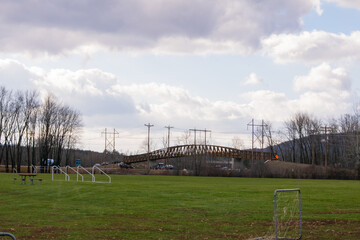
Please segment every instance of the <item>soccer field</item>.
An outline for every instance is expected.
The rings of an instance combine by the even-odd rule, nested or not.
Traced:
[[[268,233],[273,224],[274,206],[274,189],[301,188],[303,227],[303,239],[360,239],[360,181],[318,180],[232,178],[208,177],[112,175],[112,183],[76,182],[76,177],[72,176],[70,182],[51,180],[51,174],[41,174],[37,176],[43,179],[43,183],[34,185],[21,185],[19,181],[13,182],[13,174],[0,173],[0,232],[10,232],[20,239],[249,239],[262,236]]]

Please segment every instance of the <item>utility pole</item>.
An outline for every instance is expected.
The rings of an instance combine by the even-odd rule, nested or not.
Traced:
[[[253,167],[254,157],[254,120],[253,118],[251,122],[252,130],[252,141],[251,156],[252,160],[251,164]],[[249,122],[247,126],[249,126],[250,123]]]
[[[311,146],[311,158],[312,156],[311,163],[313,167],[315,163],[315,146],[314,148],[315,142],[315,136],[316,130],[310,129],[309,132],[310,132]]]
[[[144,124],[147,128],[148,126],[148,156],[147,167],[149,171],[150,169],[150,153],[149,155],[150,151],[150,128],[154,126],[155,125],[151,125],[149,122],[148,124]]]
[[[202,130],[194,128],[195,129],[189,129],[189,131],[193,131],[194,133],[194,143],[195,147],[194,151],[195,157],[195,171],[197,175],[199,170],[200,170],[201,166],[200,167],[201,163],[201,160],[198,160],[197,157],[196,152],[197,154],[196,139],[196,133],[199,132],[204,132],[205,134],[205,149],[206,147],[206,136],[207,132],[212,132],[209,130],[205,130],[207,129]],[[205,162],[206,160],[206,155],[205,157]]]
[[[196,145],[196,132],[199,130],[195,129],[189,129],[190,133],[192,130],[194,133],[194,145]]]
[[[175,127],[173,127],[169,125],[170,126],[166,126],[164,127],[168,129],[168,139],[167,144],[168,142],[168,149],[170,146],[170,129],[173,128]]]
[[[104,150],[106,154],[107,150],[107,128],[105,128],[105,131],[101,133],[103,134],[104,132],[105,135],[105,143]]]
[[[170,142],[170,129],[173,128],[175,127],[173,127],[169,125],[170,126],[166,126],[164,127],[168,129],[168,142],[167,140],[168,146],[168,150],[169,152]],[[167,162],[165,162],[165,165],[167,165]]]
[[[189,131],[193,131],[194,133],[194,145],[196,145],[196,132],[204,132],[205,134],[205,147],[206,145],[206,134],[209,132],[211,132],[211,130],[208,130],[204,129],[204,130],[193,128],[195,129],[189,129]]]
[[[330,130],[334,129],[328,126],[325,126],[320,128],[322,129],[320,130],[324,131],[325,135],[325,169],[327,169],[327,159],[328,161],[327,156],[328,140],[327,134],[329,129]]]
[[[315,145],[314,140],[314,133],[312,136],[312,166],[314,166],[315,162],[315,154],[314,143]]]

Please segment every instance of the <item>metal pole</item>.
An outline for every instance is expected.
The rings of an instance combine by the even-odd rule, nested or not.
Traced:
[[[312,136],[312,163],[313,167],[315,163],[315,156],[314,141],[314,133]]]
[[[196,145],[196,131],[198,130],[194,129],[194,145]]]
[[[278,238],[277,222],[277,191],[275,191],[274,194],[274,210],[275,226],[275,239],[277,240]]]
[[[148,156],[147,165],[147,169],[150,170],[150,153],[149,155],[150,151],[150,128],[154,126],[155,125],[151,125],[149,122],[148,124],[144,124],[147,128],[148,126]]]
[[[116,131],[114,127],[113,140],[113,145],[114,143],[113,148],[113,154],[115,151],[115,139]]]
[[[166,126],[164,127],[168,129],[168,143],[167,141],[168,145],[168,150],[169,152],[170,144],[170,129],[173,128],[173,127],[169,125],[170,126]],[[165,167],[167,164],[167,159],[165,159]]]
[[[104,141],[105,145],[105,155],[107,151],[107,143],[106,145],[107,137],[107,128],[105,128],[105,143]]]
[[[206,135],[207,131],[205,127],[204,133],[205,131],[205,148],[206,146]]]
[[[325,169],[327,169],[327,126],[325,126]]]
[[[252,157],[252,166],[253,168],[254,158],[254,119],[252,119],[252,149],[251,153]]]

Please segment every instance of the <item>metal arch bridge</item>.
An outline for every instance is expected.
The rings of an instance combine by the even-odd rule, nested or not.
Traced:
[[[267,160],[272,159],[272,153],[268,152],[245,150],[241,150],[234,148],[212,145],[180,145],[161,149],[148,153],[136,155],[124,156],[123,162],[128,164],[149,161],[147,160],[154,161],[162,159],[173,158],[203,156],[215,157],[236,158],[240,159]]]

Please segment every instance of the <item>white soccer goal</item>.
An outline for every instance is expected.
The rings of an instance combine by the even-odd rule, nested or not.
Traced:
[[[280,189],[274,191],[274,224],[269,231],[265,236],[252,239],[253,240],[280,239],[297,240],[301,239],[302,235],[302,227],[301,204],[301,194],[300,189]]]
[[[301,194],[300,189],[282,189],[274,191],[274,210],[275,232],[275,239],[301,239],[302,235],[302,227],[301,204]]]

